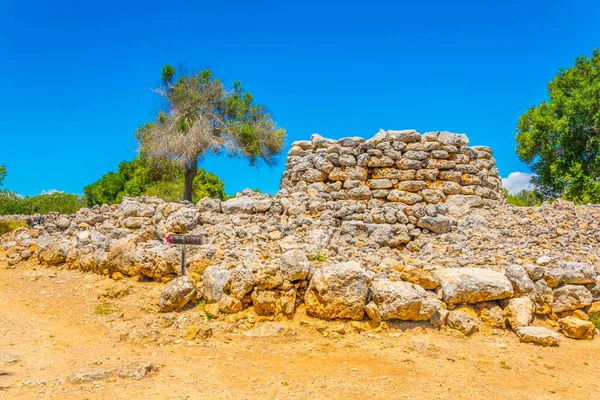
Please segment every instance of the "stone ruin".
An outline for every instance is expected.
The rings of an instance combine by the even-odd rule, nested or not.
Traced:
[[[25,261],[104,274],[115,279],[137,276],[169,283],[158,304],[164,313],[203,298],[215,313],[230,315],[250,310],[266,319],[293,318],[297,308],[304,307],[309,315],[324,319],[387,321],[420,321],[434,327],[447,326],[469,335],[483,323],[495,329],[510,327],[523,340],[545,345],[558,344],[558,335],[548,327],[559,326],[564,335],[576,338],[594,338],[595,326],[584,318],[600,311],[600,216],[599,206],[576,206],[563,200],[537,207],[515,207],[506,204],[492,151],[484,146],[469,147],[467,136],[445,132],[381,131],[371,139],[347,138],[332,140],[314,134],[310,140],[292,143],[278,194],[271,196],[246,190],[225,201],[205,198],[196,204],[167,203],[155,197],[125,198],[121,204],[96,206],[73,214],[31,218],[31,227],[19,229],[0,238],[0,250],[5,249],[7,266],[16,268]],[[187,268],[190,276],[179,277],[179,249],[163,240],[170,233],[205,235],[208,243],[188,249]],[[546,327],[533,325],[546,320]]]
[[[473,207],[496,207],[503,204],[504,198],[501,182],[491,148],[484,146],[467,146],[469,141],[466,135],[447,132],[429,132],[422,135],[413,130],[391,131],[381,131],[369,140],[357,137],[333,140],[314,134],[309,141],[298,141],[293,143],[286,162],[287,169],[282,176],[281,187],[293,192],[323,192],[329,194],[333,200],[353,200],[366,202],[367,210],[399,204],[412,205],[416,204],[435,205],[451,201],[453,195],[465,195]],[[371,223],[375,222],[367,213],[352,219]]]

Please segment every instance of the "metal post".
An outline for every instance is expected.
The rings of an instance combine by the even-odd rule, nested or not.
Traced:
[[[184,244],[182,249],[181,268],[181,276],[185,276],[186,274],[185,266],[186,260],[186,245]]]

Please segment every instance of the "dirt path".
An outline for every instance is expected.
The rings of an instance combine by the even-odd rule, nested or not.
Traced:
[[[130,294],[109,303],[120,311],[111,314],[98,313],[99,295],[114,282],[102,277],[82,272],[21,266],[16,269],[0,269],[0,356],[0,398],[13,399],[45,398],[66,399],[251,399],[258,398],[281,399],[331,398],[342,399],[600,399],[600,340],[588,341],[564,340],[559,348],[543,348],[528,344],[520,344],[512,334],[477,334],[470,338],[457,337],[456,333],[418,328],[403,330],[367,331],[360,334],[335,335],[335,339],[324,337],[299,317],[288,326],[297,334],[290,336],[266,337],[246,337],[242,326],[222,321],[201,322],[201,328],[212,328],[213,336],[188,342],[182,338],[201,314],[196,307],[166,318],[153,310],[152,303],[164,285],[134,282]],[[138,380],[119,376],[119,370],[141,362],[161,367]],[[106,371],[107,377],[82,383],[72,383],[69,378],[79,371]],[[7,363],[7,355],[19,356],[19,361]],[[160,332],[160,338],[153,338],[149,332]]]

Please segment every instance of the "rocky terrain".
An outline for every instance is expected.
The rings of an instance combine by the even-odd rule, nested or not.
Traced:
[[[568,339],[595,339],[600,318],[600,205],[576,206],[562,199],[539,207],[515,207],[506,204],[490,148],[468,146],[467,136],[438,132],[421,135],[413,131],[382,131],[371,139],[347,138],[335,141],[315,135],[308,141],[293,143],[280,191],[273,197],[247,190],[226,201],[203,199],[197,204],[168,203],[156,198],[125,198],[121,204],[80,210],[74,215],[36,216],[29,220],[30,226],[2,236],[0,243],[0,264],[13,271],[37,265],[45,270],[77,270],[105,276],[115,283],[101,296],[100,313],[116,299],[127,295],[132,281],[155,282],[141,309],[153,315],[143,327],[118,323],[119,339],[128,342],[173,344],[176,340],[196,341],[207,337],[215,329],[249,331],[260,328],[265,321],[283,323],[275,334],[298,322],[330,339],[411,325],[469,336],[478,331],[505,335],[542,346],[562,346]],[[203,235],[205,244],[187,247],[186,276],[180,276],[180,248],[164,241],[170,233]],[[208,326],[180,322],[181,318],[201,318]]]

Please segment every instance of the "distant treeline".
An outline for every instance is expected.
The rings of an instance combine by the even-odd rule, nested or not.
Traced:
[[[2,190],[0,193],[0,215],[26,214],[30,215],[38,213],[43,214],[51,212],[57,212],[65,214],[71,214],[75,212],[85,205],[85,199],[81,196],[59,192],[28,197],[21,197],[7,190]]]
[[[91,207],[95,205],[119,203],[126,196],[135,196],[146,195],[159,197],[167,201],[181,201],[183,197],[184,178],[181,164],[168,160],[148,160],[138,156],[133,160],[120,163],[117,172],[110,172],[94,183],[85,187],[83,196],[58,192],[27,197],[23,197],[8,190],[0,190],[0,215],[27,214],[45,214],[51,212],[58,212],[62,214],[71,214],[83,207]],[[224,183],[213,173],[200,169],[193,182],[193,198],[195,202],[204,197],[225,199]],[[7,173],[3,169],[3,176]]]

